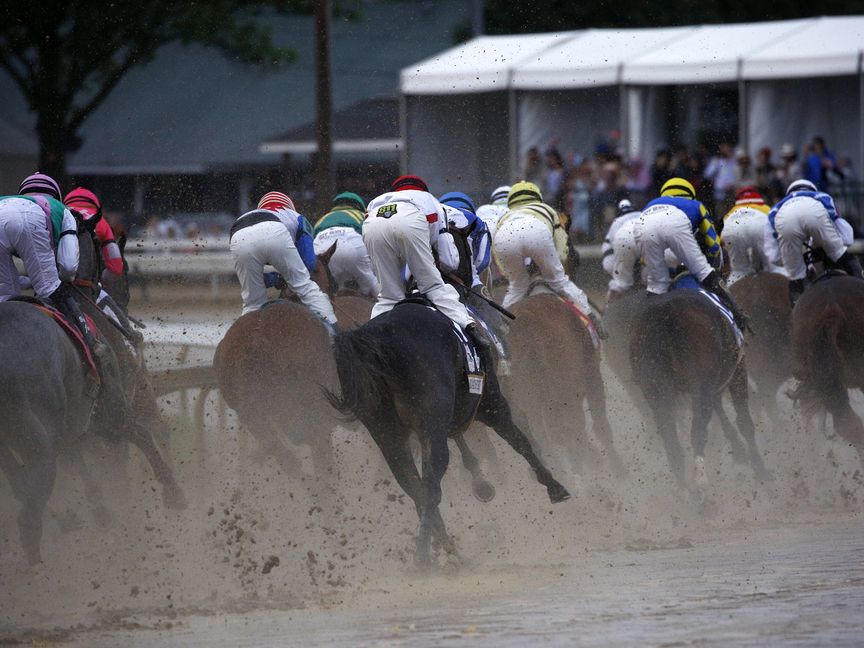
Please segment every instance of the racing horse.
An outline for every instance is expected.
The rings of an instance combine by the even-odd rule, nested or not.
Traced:
[[[83,466],[80,443],[90,429],[111,439],[130,441],[143,452],[163,487],[163,500],[169,508],[185,507],[183,494],[153,442],[147,426],[161,422],[154,398],[147,400],[146,375],[138,361],[123,352],[124,342],[98,309],[81,294],[79,303],[84,311],[95,321],[109,346],[109,353],[102,362],[118,364],[122,385],[105,384],[97,402],[89,389],[88,369],[74,343],[51,317],[31,304],[18,301],[0,302],[0,328],[5,333],[0,338],[0,465],[20,506],[18,524],[21,544],[30,565],[40,562],[44,511],[54,487],[58,456],[63,455],[79,467],[88,498],[98,505],[102,503],[97,483],[91,479]],[[88,231],[80,230],[81,253],[80,270],[87,277],[98,254]],[[117,420],[105,399],[109,396],[127,398],[132,414],[129,420]]]
[[[543,421],[548,432],[556,434],[556,441],[563,441],[576,472],[580,473],[589,445],[583,435],[587,434],[585,408],[590,412],[595,435],[602,445],[605,456],[613,473],[620,476],[626,473],[623,462],[615,449],[608,419],[605,387],[600,371],[600,352],[586,326],[568,304],[554,294],[540,292],[530,296],[514,305],[511,309],[516,318],[509,326],[508,341],[512,349],[512,377],[502,382],[515,411],[520,411],[532,421]]]
[[[792,376],[791,345],[791,320],[792,306],[789,296],[788,278],[780,274],[769,272],[762,272],[739,279],[728,289],[738,304],[750,317],[750,331],[746,332],[744,348],[748,363],[749,376],[755,384],[757,397],[769,420],[776,421],[779,416],[776,397],[780,386]]]
[[[806,416],[826,411],[831,414],[836,433],[856,449],[864,467],[864,425],[850,406],[849,389],[864,389],[864,281],[849,276],[834,276],[829,272],[805,290],[792,311],[793,376],[799,382],[791,395],[800,405]]]
[[[692,411],[691,444],[695,462],[695,482],[700,488],[707,483],[704,457],[709,423],[713,412],[720,411],[720,399],[727,387],[735,410],[737,430],[746,442],[749,461],[757,480],[771,479],[757,448],[754,425],[749,409],[747,368],[732,325],[712,300],[698,290],[676,289],[664,294],[647,297],[634,319],[630,339],[630,360],[633,379],[639,385],[652,412],[668,458],[673,475],[679,488],[686,489],[684,457],[677,431],[676,413],[681,400],[688,400]]]
[[[381,451],[397,482],[414,502],[419,518],[415,563],[422,567],[431,564],[430,547],[433,535],[447,553],[455,553],[455,545],[447,533],[439,508],[441,497],[441,481],[449,462],[448,438],[462,432],[475,419],[490,427],[528,462],[553,504],[568,499],[569,494],[537,457],[527,437],[513,422],[508,404],[501,392],[493,366],[486,375],[481,394],[469,394],[469,379],[464,369],[463,348],[447,317],[425,304],[404,302],[353,331],[338,334],[333,342],[341,394],[330,391],[325,392],[332,405],[343,414],[362,422]],[[409,437],[413,432],[420,444],[422,457],[422,478],[410,452]]]

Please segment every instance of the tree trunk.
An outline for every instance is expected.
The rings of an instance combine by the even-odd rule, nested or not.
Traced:
[[[331,114],[332,108],[331,94],[329,29],[331,10],[331,0],[318,0],[316,5],[315,24],[316,78],[317,146],[315,180],[315,216],[313,221],[328,209],[333,193]]]
[[[37,127],[40,145],[38,171],[54,178],[63,189],[66,185],[68,179],[66,172],[66,155],[69,136],[64,129],[52,127]]]

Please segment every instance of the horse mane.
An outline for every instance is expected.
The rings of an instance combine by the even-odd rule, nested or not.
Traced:
[[[385,383],[387,372],[387,364],[384,353],[385,349],[380,337],[375,331],[366,325],[351,331],[337,334],[333,341],[334,353],[341,390],[341,396],[322,386],[323,395],[335,409],[351,420],[357,419],[361,411],[375,411],[381,407],[386,394]]]

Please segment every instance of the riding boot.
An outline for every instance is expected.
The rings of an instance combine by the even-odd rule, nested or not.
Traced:
[[[485,331],[478,325],[474,321],[473,323],[468,324],[464,330],[465,334],[472,342],[479,353],[491,350],[491,343]]]
[[[805,288],[805,279],[800,279],[789,280],[789,295],[791,303],[793,307],[800,296],[802,295]]]
[[[737,305],[732,297],[720,283],[719,275],[716,271],[712,271],[701,283],[702,286],[718,297],[723,305],[731,312],[736,325],[742,333],[749,329],[749,318]]]
[[[136,349],[143,343],[143,334],[133,327],[127,316],[119,306],[111,298],[104,298],[97,301],[97,304],[108,319],[115,324],[120,331]]]
[[[601,318],[592,312],[588,316],[596,331],[599,338],[603,340],[608,339],[609,335],[607,330]]]
[[[92,354],[98,359],[104,358],[108,353],[107,345],[96,337],[90,328],[77,302],[68,286],[63,283],[49,296],[49,300],[69,319],[73,322],[81,333]]]
[[[864,271],[858,258],[847,250],[836,262],[838,266],[846,272],[850,276],[858,278],[864,278]]]

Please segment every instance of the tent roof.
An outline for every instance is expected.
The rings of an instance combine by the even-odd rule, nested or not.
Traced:
[[[406,94],[455,94],[502,90],[510,87],[510,73],[519,64],[536,58],[543,52],[563,41],[571,39],[577,32],[560,32],[556,33],[497,36],[482,36],[401,70],[401,91]]]
[[[864,47],[864,16],[824,17],[808,21],[806,25],[792,33],[787,37],[761,49],[745,59],[743,66],[743,76],[748,79],[765,79],[849,75],[859,73],[859,58]]]
[[[620,82],[621,66],[635,57],[679,39],[698,29],[693,27],[674,27],[669,28],[621,29],[590,29],[563,42],[519,66],[513,73],[513,87],[521,89],[564,88],[573,88],[614,85]]]
[[[624,66],[623,79],[624,83],[643,84],[663,84],[704,83],[733,81],[739,78],[739,62],[758,50],[787,36],[806,25],[807,20],[782,21],[702,26],[681,38],[665,44],[629,62]]]

